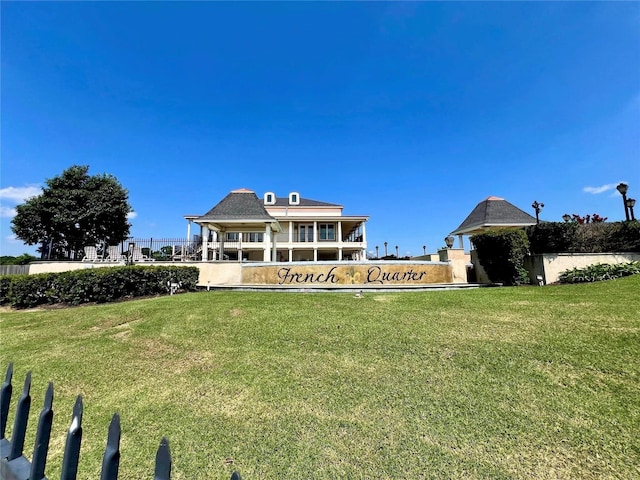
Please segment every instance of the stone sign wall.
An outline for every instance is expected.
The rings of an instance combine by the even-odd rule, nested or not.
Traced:
[[[397,263],[393,262],[369,262],[360,264],[285,264],[242,265],[242,284],[278,285],[289,286],[305,285],[310,286],[352,285],[409,285],[453,283],[452,269],[449,264],[436,262]]]

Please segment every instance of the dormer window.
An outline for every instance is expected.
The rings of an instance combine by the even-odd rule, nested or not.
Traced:
[[[299,205],[300,201],[300,198],[298,193],[297,192],[293,192],[289,194],[289,204],[292,205]]]
[[[264,204],[267,205],[275,205],[276,201],[276,197],[274,193],[272,192],[266,192],[264,196]]]

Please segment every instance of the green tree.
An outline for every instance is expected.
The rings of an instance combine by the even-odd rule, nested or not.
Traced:
[[[17,212],[11,223],[11,227],[16,236],[29,245],[42,245],[41,250],[48,249],[53,259],[63,256],[70,258],[82,251],[83,246],[96,245],[101,243],[116,244],[128,237],[130,228],[127,216],[132,210],[128,200],[128,191],[124,189],[115,177],[109,174],[88,175],[89,167],[75,165],[62,172],[60,176],[48,179],[41,195],[32,198],[16,208]]]

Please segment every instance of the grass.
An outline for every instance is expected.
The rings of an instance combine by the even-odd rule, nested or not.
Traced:
[[[79,478],[98,478],[109,420],[116,410],[122,416],[121,475],[123,479],[152,478],[155,451],[162,435],[169,438],[173,459],[173,479],[227,479],[235,469],[246,479],[273,478],[535,478],[628,479],[640,477],[640,295],[640,275],[595,284],[365,295],[339,294],[205,292],[78,308],[3,312],[0,321],[0,365],[15,362],[14,391],[19,391],[26,370],[33,370],[33,408],[26,452],[30,455],[37,418],[48,380],[55,382],[53,453],[46,474],[58,478],[64,440],[76,394],[84,395],[84,434]]]

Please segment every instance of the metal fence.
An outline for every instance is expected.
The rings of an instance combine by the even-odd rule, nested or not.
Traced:
[[[195,235],[192,241],[185,238],[135,238],[131,237],[126,239],[120,243],[120,253],[126,257],[133,248],[140,250],[144,256],[150,259],[158,261],[192,261],[201,259],[201,239]]]
[[[0,480],[46,480],[45,471],[53,418],[53,384],[49,383],[38,422],[33,453],[31,461],[26,458],[23,453],[29,413],[31,405],[30,389],[31,385],[31,372],[27,373],[21,394],[17,402],[15,419],[10,442],[5,437],[6,429],[13,387],[12,388],[13,365],[9,364],[0,393]],[[78,396],[73,409],[70,426],[67,432],[66,441],[62,464],[61,480],[76,480],[78,468],[82,435],[82,424],[83,408],[82,397]],[[108,431],[107,441],[101,468],[100,480],[117,480],[118,476],[120,456],[119,448],[121,432],[119,415],[115,413],[112,418]],[[163,438],[157,451],[155,463],[154,480],[170,480],[172,461],[167,439]],[[231,480],[242,480],[237,471],[231,475]]]

